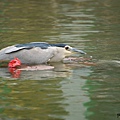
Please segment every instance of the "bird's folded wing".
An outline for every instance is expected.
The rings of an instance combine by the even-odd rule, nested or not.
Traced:
[[[6,55],[7,54],[19,51],[23,49],[31,49],[32,47],[25,46],[23,47],[18,47],[12,46],[8,48],[5,50]]]
[[[5,53],[7,54],[19,51],[25,49],[30,49],[36,47],[40,47],[42,49],[47,49],[50,45],[48,43],[44,42],[30,42],[32,43],[20,44],[19,44],[12,46],[6,48]]]

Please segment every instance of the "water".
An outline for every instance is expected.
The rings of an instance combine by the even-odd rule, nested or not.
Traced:
[[[0,119],[9,120],[79,120],[112,120],[118,119],[116,114],[120,113],[120,93],[119,95],[120,87],[119,81],[120,79],[120,50],[119,43],[120,45],[119,35],[120,27],[119,20],[120,22],[120,17],[119,13],[120,9],[119,5],[120,1],[104,0],[61,0],[57,1],[53,0],[49,1],[49,0],[40,1],[36,0],[19,0],[13,1],[1,0],[0,3],[0,49],[7,46],[14,44],[30,42],[37,41],[42,41],[46,42],[55,43],[59,42],[66,43],[72,46],[83,50],[88,53],[88,56],[93,56],[93,60],[97,64],[94,66],[90,65],[78,64],[65,64],[61,63],[53,64],[56,68],[54,70],[40,71],[22,71],[18,79],[12,78],[13,77],[9,72],[7,68],[0,68]]]

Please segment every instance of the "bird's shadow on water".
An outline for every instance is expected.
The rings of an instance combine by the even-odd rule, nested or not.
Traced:
[[[103,66],[109,65],[108,66],[110,65],[108,64],[116,65],[117,63],[117,67],[119,63],[115,61],[111,61],[103,60],[102,61],[98,61],[94,62],[90,61],[91,62],[74,62],[70,63],[72,62],[64,63],[51,63],[50,66],[54,66],[54,68],[53,69],[37,70],[24,70],[14,69],[10,69],[6,67],[7,68],[0,68],[0,76],[1,78],[12,79],[29,80],[27,79],[32,80],[42,80],[54,78],[65,78],[71,76],[74,70],[76,69],[80,69],[84,68],[89,69],[89,67],[93,67],[94,66],[96,68]]]
[[[12,68],[13,69],[9,68],[5,67],[6,68],[0,68],[0,77],[8,79],[16,79],[27,80],[25,79],[34,80],[32,79],[37,80],[41,80],[55,78],[60,78],[64,77],[62,78],[69,77],[71,75],[72,75],[73,70],[77,69],[78,68],[83,68],[86,66],[82,64],[70,63],[51,63],[50,66],[54,66],[54,68],[53,69],[39,70],[23,70]]]

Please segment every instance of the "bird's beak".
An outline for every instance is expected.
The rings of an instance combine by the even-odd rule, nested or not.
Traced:
[[[79,50],[75,48],[70,48],[70,51],[73,52],[77,52],[83,54],[87,54],[87,53],[81,50]]]

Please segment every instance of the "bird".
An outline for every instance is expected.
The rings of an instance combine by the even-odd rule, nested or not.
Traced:
[[[66,56],[70,56],[71,54],[75,52],[83,54],[85,54],[87,53],[83,51],[72,47],[66,44],[62,43],[50,44],[46,42],[29,42],[31,43],[18,44],[14,44],[16,45],[9,46],[0,50],[0,60],[11,60],[15,58],[16,58],[20,59],[21,63],[26,64],[42,64],[50,62],[59,62],[63,60]]]

